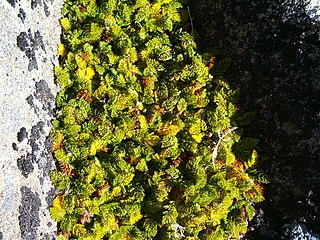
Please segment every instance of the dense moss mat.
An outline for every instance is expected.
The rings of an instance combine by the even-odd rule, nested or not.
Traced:
[[[185,23],[189,16],[182,0],[168,0],[150,1],[146,0],[124,1],[69,0],[64,2],[62,24],[63,28],[62,43],[59,47],[60,65],[55,71],[61,91],[57,97],[57,119],[53,123],[53,151],[57,160],[58,170],[51,173],[52,182],[60,190],[50,211],[52,216],[59,224],[58,239],[237,239],[241,233],[246,232],[247,221],[254,215],[254,203],[263,200],[262,194],[261,179],[254,167],[257,155],[253,149],[258,141],[248,138],[241,138],[241,126],[247,124],[253,114],[239,114],[236,104],[239,91],[232,90],[221,76],[227,64],[227,60],[219,61],[210,53],[199,55],[192,35],[186,31]]]

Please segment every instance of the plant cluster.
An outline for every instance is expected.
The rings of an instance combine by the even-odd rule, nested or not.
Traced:
[[[62,91],[57,95],[57,119],[53,121],[52,137],[54,142],[52,148],[59,169],[51,173],[51,180],[59,191],[50,210],[52,216],[59,224],[58,239],[108,239],[112,240],[131,239],[237,239],[241,233],[246,232],[247,221],[251,219],[254,213],[253,203],[263,200],[261,184],[255,179],[254,164],[258,155],[253,149],[257,142],[250,138],[241,138],[241,129],[236,127],[247,123],[252,114],[238,115],[236,104],[238,92],[231,89],[219,74],[224,70],[226,60],[218,61],[209,54],[199,55],[193,36],[184,30],[184,22],[188,17],[183,0],[65,0],[61,22],[63,29],[63,38],[58,50],[61,61],[60,66],[55,68],[55,74]]]

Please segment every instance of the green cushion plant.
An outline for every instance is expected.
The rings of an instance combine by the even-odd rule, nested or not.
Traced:
[[[257,180],[254,167],[257,155],[253,149],[257,142],[253,139],[240,137],[242,131],[237,127],[246,123],[251,114],[239,115],[236,110],[238,91],[234,91],[220,75],[224,68],[225,60],[216,63],[210,54],[199,55],[193,36],[182,28],[188,16],[183,0],[65,0],[61,22],[63,28],[62,43],[59,47],[60,66],[55,68],[56,78],[61,88],[56,101],[58,111],[52,132],[53,144],[52,149],[58,164],[58,170],[51,172],[51,180],[59,191],[50,210],[52,218],[58,222],[58,239],[108,239],[112,240],[131,239],[236,239],[246,231],[247,223],[254,215],[254,203],[263,200],[261,184]]]

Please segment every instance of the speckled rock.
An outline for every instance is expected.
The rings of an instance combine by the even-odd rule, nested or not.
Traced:
[[[309,0],[308,2],[307,0],[306,12],[310,17],[317,21],[320,21],[320,0]]]
[[[288,226],[288,230],[290,233],[290,240],[318,240],[320,239],[320,235],[317,234],[313,235],[312,234],[308,232],[308,230],[304,224],[291,224]]]
[[[55,96],[58,89],[54,82],[53,69],[54,65],[58,64],[57,47],[60,40],[61,29],[59,24],[60,12],[62,4],[62,0],[0,0],[0,31],[2,32],[0,40],[0,57],[1,61],[0,74],[0,137],[1,141],[0,150],[0,216],[0,239],[12,240],[21,239],[29,240],[34,239],[55,239],[56,223],[50,218],[49,207],[52,203],[55,192],[50,182],[49,173],[55,166],[50,150],[51,146],[49,135],[55,102]]]
[[[260,163],[258,167],[268,175],[270,182],[265,189],[266,200],[257,206],[259,212],[249,226],[249,232],[243,239],[290,239],[290,231],[285,231],[287,226],[295,222],[304,225],[312,235],[320,232],[320,163],[320,100],[320,23],[317,18],[319,6],[317,0],[258,0],[225,1],[219,0],[199,0],[190,2],[190,10],[200,46],[211,47],[220,49],[222,53],[219,57],[229,56],[232,60],[230,68],[226,75],[232,85],[241,88],[241,101],[239,107],[246,111],[254,111],[256,115],[255,121],[251,128],[247,128],[245,134],[260,139],[258,150],[260,154]]]

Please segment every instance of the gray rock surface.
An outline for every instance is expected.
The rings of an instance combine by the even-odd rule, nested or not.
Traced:
[[[0,44],[0,132],[1,143],[0,148],[0,216],[0,239],[13,240],[24,239],[28,240],[35,239],[54,239],[54,233],[56,229],[56,223],[50,218],[49,209],[55,193],[49,178],[49,171],[55,168],[50,149],[50,140],[48,136],[51,126],[50,122],[53,116],[53,112],[55,95],[58,89],[54,82],[53,69],[54,65],[58,64],[57,47],[60,40],[61,29],[59,24],[60,12],[62,4],[62,0],[0,0],[0,29],[1,33]]]

